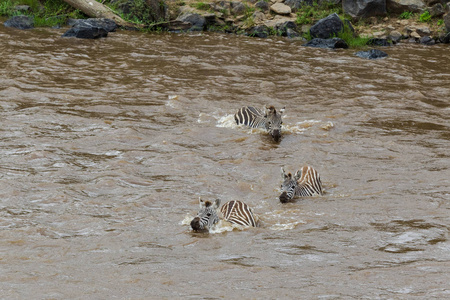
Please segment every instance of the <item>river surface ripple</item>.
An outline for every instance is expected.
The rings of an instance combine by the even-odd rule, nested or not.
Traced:
[[[299,43],[277,38],[261,39],[221,34],[149,34],[119,31],[99,40],[60,39],[63,30],[40,29],[21,31],[0,26],[0,285],[2,299],[182,299],[186,298],[319,299],[450,299],[449,271],[450,267],[449,217],[450,179],[450,49],[448,45],[428,46],[405,44],[383,49],[390,55],[387,59],[370,61],[353,56],[354,50],[333,51],[302,47]],[[210,234],[192,233],[186,222],[197,213],[198,198],[246,201],[261,218],[261,227]],[[233,126],[232,114],[243,105],[262,107],[267,103],[286,108],[283,139],[277,145],[263,132]],[[319,170],[326,193],[321,197],[313,197],[282,205],[277,199],[281,182],[280,166],[293,173],[306,163]]]

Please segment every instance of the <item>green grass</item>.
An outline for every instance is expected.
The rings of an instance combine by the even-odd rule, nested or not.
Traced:
[[[413,12],[406,11],[404,12],[401,14],[400,14],[399,18],[402,19],[410,19],[412,17],[413,13]]]
[[[0,15],[9,17],[22,14],[34,17],[34,23],[36,27],[51,27],[65,24],[68,18],[85,18],[86,16],[79,11],[70,6],[62,0],[47,0],[43,1],[33,0],[3,0],[0,4]],[[14,7],[18,5],[29,5],[30,10],[23,12],[16,11]]]
[[[342,39],[348,44],[349,48],[364,48],[367,44],[370,39],[369,37],[364,37],[356,36],[356,38],[350,30],[344,30],[344,31],[338,34],[338,37]]]
[[[189,6],[196,8],[196,9],[206,11],[210,9],[210,4],[203,2],[196,2],[198,3],[193,3]]]
[[[342,8],[340,5],[336,5],[331,2],[323,2],[319,5],[315,0],[311,6],[307,5],[304,5],[298,9],[297,13],[296,24],[299,25],[312,24],[328,16],[333,13],[342,14]]]

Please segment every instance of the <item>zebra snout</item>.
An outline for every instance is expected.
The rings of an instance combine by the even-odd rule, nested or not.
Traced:
[[[280,139],[281,137],[281,131],[279,130],[274,130],[272,133],[273,140],[274,139],[277,143]]]
[[[200,223],[200,219],[199,217],[195,217],[191,222],[190,224],[191,228],[195,231],[201,230],[202,229]]]
[[[281,203],[286,203],[290,200],[286,192],[283,192],[279,197]]]

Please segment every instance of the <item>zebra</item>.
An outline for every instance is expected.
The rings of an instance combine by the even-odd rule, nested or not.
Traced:
[[[281,137],[282,114],[286,108],[283,107],[278,114],[274,106],[266,106],[265,111],[250,106],[246,106],[241,108],[234,116],[235,120],[238,125],[246,125],[253,128],[265,128],[277,143]]]
[[[220,209],[221,217],[219,215],[220,199],[217,199],[213,202],[207,200],[205,201],[199,198],[200,209],[196,217],[190,223],[191,228],[195,231],[208,231],[218,223],[221,218],[231,223],[249,227],[257,227],[258,218],[253,212],[251,208],[246,204],[240,201],[230,201],[224,204]]]
[[[290,173],[286,174],[283,167],[281,170],[281,175],[283,179],[283,182],[281,186],[281,194],[279,198],[282,203],[285,203],[289,201],[298,196],[301,197],[305,196],[322,195],[323,193],[321,180],[318,172],[313,168],[309,166],[305,166],[296,172],[294,176]]]

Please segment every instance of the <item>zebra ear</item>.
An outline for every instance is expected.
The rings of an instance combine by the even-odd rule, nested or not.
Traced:
[[[297,181],[301,178],[302,174],[302,170],[301,169],[297,171],[294,176],[294,179]]]
[[[283,167],[281,167],[281,176],[283,179],[283,180],[287,178],[289,176],[287,176]]]
[[[199,201],[200,209],[201,209],[205,206],[205,202],[200,198],[202,197],[199,197]]]
[[[220,199],[216,199],[214,203],[214,208],[217,209],[220,205],[221,200]]]
[[[284,107],[280,109],[280,115],[284,113],[285,109],[285,107]]]

